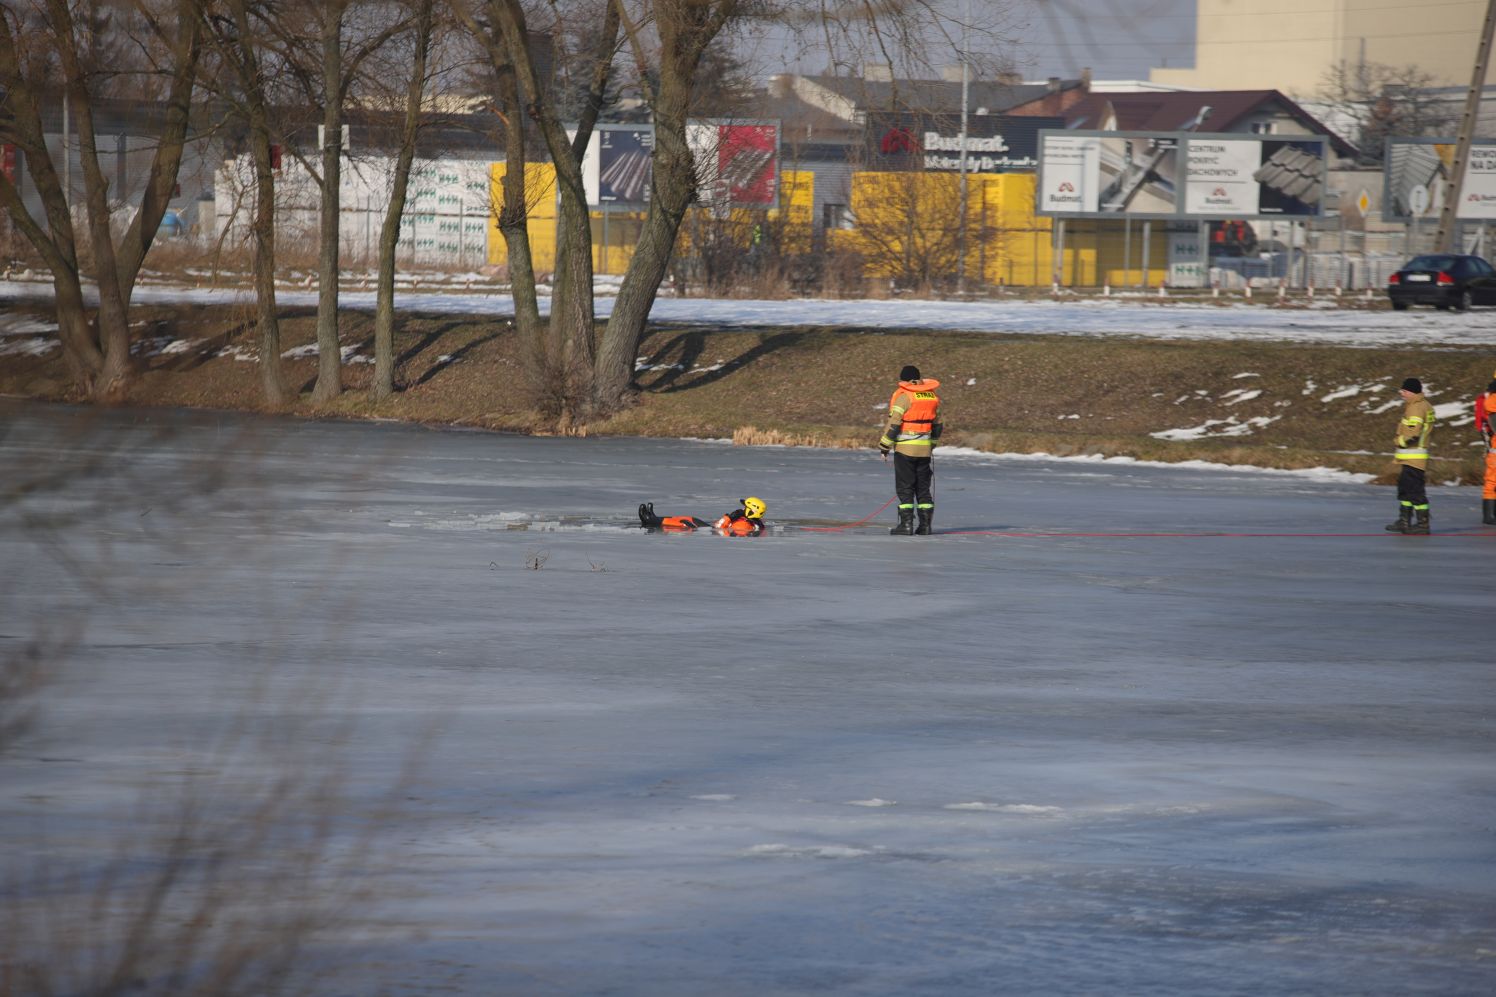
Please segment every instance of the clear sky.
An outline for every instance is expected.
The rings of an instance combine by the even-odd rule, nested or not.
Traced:
[[[1096,78],[1146,78],[1150,68],[1193,66],[1195,0],[1023,0],[1017,12],[1015,56],[1026,76],[1033,78],[1056,76],[1073,77],[1088,65]],[[972,0],[974,13],[991,0]]]
[[[1193,64],[1195,0],[934,0],[961,20],[969,9],[971,23],[979,27],[999,25],[998,32],[1011,42],[997,55],[1031,79],[1078,76],[1083,67],[1090,67],[1096,79],[1146,78],[1151,67],[1186,67]],[[785,71],[814,75],[826,71],[826,52],[811,40],[802,48],[771,30],[754,31],[747,43],[764,76]],[[931,28],[931,62],[958,62],[953,51],[948,61],[940,59],[940,31]],[[993,62],[992,53],[977,51],[974,62]]]

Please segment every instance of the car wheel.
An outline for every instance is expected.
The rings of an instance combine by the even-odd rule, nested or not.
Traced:
[[[1468,312],[1473,302],[1473,298],[1471,293],[1468,289],[1461,292],[1456,302],[1453,306],[1455,310],[1462,312]]]
[[[1396,311],[1406,311],[1409,307],[1409,303],[1405,301],[1394,300],[1391,302],[1392,308]]]

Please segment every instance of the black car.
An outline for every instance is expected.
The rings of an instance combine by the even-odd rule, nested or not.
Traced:
[[[1462,312],[1474,305],[1496,305],[1496,269],[1479,256],[1448,254],[1427,254],[1417,256],[1388,278],[1387,290],[1393,309],[1401,311],[1414,304],[1430,304],[1442,310],[1454,309]]]

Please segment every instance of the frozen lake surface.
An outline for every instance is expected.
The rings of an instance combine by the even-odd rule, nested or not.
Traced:
[[[22,864],[60,847],[104,850],[137,787],[170,779],[252,700],[241,694],[265,668],[321,681],[345,742],[312,725],[304,750],[342,749],[351,793],[375,793],[425,732],[432,741],[381,841],[397,855],[339,940],[336,993],[443,994],[1487,994],[1496,989],[1496,677],[1491,576],[1496,531],[1480,530],[1477,489],[1434,489],[1432,538],[1385,535],[1396,506],[1392,489],[1294,476],[1056,461],[937,457],[935,538],[889,538],[887,510],[867,528],[812,530],[867,517],[891,496],[892,472],[872,454],[636,439],[544,439],[378,425],[19,407],[0,413],[5,467],[70,471],[62,485],[0,507],[0,632],[14,640],[67,617],[83,621],[67,664],[41,696],[38,725],[0,764],[0,847]],[[630,525],[637,505],[713,518],[749,493],[765,498],[776,532],[760,539],[648,535]],[[38,516],[77,516],[56,534]]]

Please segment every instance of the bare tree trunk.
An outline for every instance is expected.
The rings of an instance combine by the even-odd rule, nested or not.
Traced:
[[[630,401],[635,359],[660,285],[667,275],[679,229],[696,194],[695,165],[685,134],[690,85],[663,73],[655,113],[655,142],[650,204],[641,235],[626,272],[603,337],[597,365],[595,402],[602,413],[615,411]]]
[[[121,400],[125,394],[132,371],[126,299],[122,293],[116,257],[109,200],[109,184],[99,164],[92,111],[92,96],[88,90],[88,75],[80,62],[74,40],[75,30],[71,9],[65,0],[47,0],[48,12],[58,39],[58,48],[68,101],[76,122],[85,191],[85,206],[90,244],[93,251],[99,302],[96,320],[104,361],[94,385],[94,398],[100,400]]]
[[[257,318],[257,349],[262,391],[265,403],[274,409],[284,405],[291,399],[282,368],[275,285],[276,230],[275,221],[275,186],[271,155],[271,126],[261,62],[249,21],[249,6],[252,0],[226,0],[232,23],[231,36],[216,35],[219,51],[234,72],[242,89],[243,108],[249,127],[249,141],[255,181],[255,203],[251,231],[254,248],[253,261]]]
[[[551,419],[559,413],[558,391],[559,367],[556,356],[549,354],[539,311],[535,273],[528,229],[529,200],[527,147],[519,79],[502,35],[483,28],[469,10],[458,3],[455,10],[469,32],[481,41],[490,56],[496,82],[494,109],[504,126],[505,168],[499,203],[489,209],[497,213],[497,223],[505,242],[508,277],[515,310],[515,324],[520,340],[524,375],[538,407]]]
[[[342,368],[338,326],[340,239],[343,73],[342,57],[343,21],[347,0],[328,0],[323,10],[321,75],[323,91],[323,135],[321,165],[319,245],[319,287],[316,331],[319,355],[317,379],[312,394],[313,402],[326,402],[342,393]]]
[[[401,220],[406,203],[409,177],[414,158],[421,106],[426,80],[426,65],[432,32],[433,0],[416,0],[416,27],[413,42],[415,62],[407,90],[405,112],[390,201],[380,231],[375,323],[374,331],[375,373],[372,394],[376,401],[392,396],[394,389],[394,287],[396,258]]]
[[[157,234],[169,202],[176,187],[190,120],[192,94],[197,80],[203,38],[201,23],[197,15],[199,0],[179,0],[176,7],[175,71],[165,111],[165,123],[159,139],[141,204],[123,238],[117,256],[120,286],[127,300],[132,294],[140,268]]]
[[[262,95],[251,99],[250,141],[256,192],[252,231],[254,246],[253,262],[257,312],[257,348],[262,390],[266,404],[274,408],[282,407],[291,399],[282,368],[275,283],[276,234],[275,211],[275,189],[268,118]]]
[[[48,226],[45,230],[31,217],[14,185],[0,173],[0,200],[16,228],[36,248],[52,275],[56,312],[65,360],[77,389],[91,395],[105,360],[87,318],[71,218],[62,182],[46,149],[37,102],[19,68],[17,43],[7,18],[0,17],[0,84],[7,92],[13,132],[44,208]]]
[[[595,345],[590,220],[578,149],[584,149],[591,128],[579,129],[575,147],[546,95],[528,50],[528,30],[520,0],[495,0],[489,5],[528,100],[528,112],[539,126],[556,170],[560,204],[557,239],[557,264],[547,336],[549,355],[560,359],[559,420],[563,427],[586,419],[590,413]]]
[[[659,82],[652,99],[655,123],[655,144],[650,205],[638,246],[631,260],[604,335],[595,377],[594,403],[601,414],[608,414],[629,402],[634,359],[660,286],[666,276],[684,214],[696,194],[695,164],[686,137],[687,116],[703,53],[738,9],[740,0],[660,0],[655,7],[655,27],[660,39]],[[637,27],[625,18],[624,25],[641,66],[644,61]],[[613,2],[622,11],[622,0]]]
[[[36,52],[55,53],[62,75],[66,101],[78,124],[80,158],[85,184],[86,231],[97,271],[99,307],[91,328],[83,299],[72,212],[44,141],[39,111],[10,20],[0,17],[0,89],[6,93],[14,130],[43,203],[48,225],[46,232],[30,218],[15,188],[7,181],[0,180],[0,199],[16,226],[39,251],[53,275],[55,304],[66,360],[76,385],[95,399],[117,399],[127,390],[131,370],[128,308],[134,281],[164,211],[163,189],[168,197],[176,182],[200,50],[200,37],[191,0],[179,1],[177,33],[171,44],[171,88],[166,104],[166,120],[151,169],[142,206],[122,240],[114,239],[109,184],[99,165],[90,86],[99,67],[85,65],[79,51],[72,8],[63,0],[46,0],[47,35],[28,39],[29,56],[42,59]]]
[[[541,387],[552,382],[557,374],[557,355],[548,353],[544,341],[528,227],[528,209],[526,175],[528,164],[517,77],[511,70],[500,77],[500,86],[505,88],[504,99],[507,111],[505,123],[505,173],[502,183],[503,202],[498,213],[498,225],[505,242],[511,291],[515,312],[515,322],[529,382],[542,399],[550,394]]]

